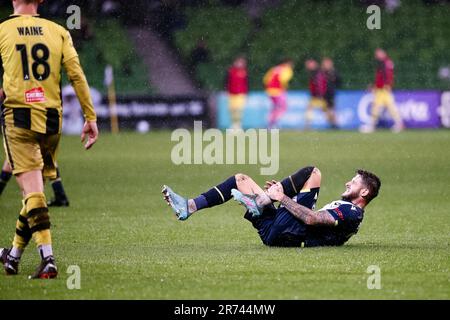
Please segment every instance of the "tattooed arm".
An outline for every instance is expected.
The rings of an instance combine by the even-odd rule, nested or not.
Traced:
[[[321,211],[314,211],[297,203],[290,198],[284,195],[280,201],[290,213],[303,222],[308,225],[324,225],[335,226],[335,220],[329,212],[325,210]]]
[[[287,196],[283,193],[283,189],[280,183],[277,183],[269,188],[267,192],[271,199],[278,201],[285,206],[288,211],[298,219],[308,225],[321,225],[334,226],[336,222],[332,215],[325,210],[323,211],[314,211],[310,209],[299,204]]]

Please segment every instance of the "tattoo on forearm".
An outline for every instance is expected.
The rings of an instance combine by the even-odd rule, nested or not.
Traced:
[[[310,209],[299,204],[287,196],[285,195],[280,202],[280,203],[284,205],[288,211],[298,219],[302,221],[308,225],[335,225],[335,221],[333,217],[326,211],[320,211],[316,212]]]

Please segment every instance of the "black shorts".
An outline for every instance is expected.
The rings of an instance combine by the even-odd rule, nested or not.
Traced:
[[[332,109],[334,109],[335,105],[335,95],[333,94],[329,94],[331,95],[325,95],[324,98],[327,104],[327,108]]]

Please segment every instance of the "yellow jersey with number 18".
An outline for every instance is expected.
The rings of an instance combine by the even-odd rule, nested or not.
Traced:
[[[77,94],[87,120],[96,120],[95,113],[88,90],[88,86],[69,32],[61,26],[51,21],[36,16],[26,15],[12,15],[0,23],[0,56],[3,67],[3,87],[5,98],[2,109],[5,122],[15,126],[25,128],[41,133],[59,133],[61,129],[62,110],[61,91],[61,68],[64,66],[74,87],[78,86]]]

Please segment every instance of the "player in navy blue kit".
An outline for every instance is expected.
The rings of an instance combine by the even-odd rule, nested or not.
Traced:
[[[279,182],[274,180],[266,182],[264,190],[260,187],[248,176],[244,174],[236,174],[208,191],[193,199],[187,199],[177,194],[169,186],[164,186],[162,192],[167,203],[172,208],[179,220],[186,220],[196,211],[224,203],[232,198],[245,206],[247,210],[244,217],[251,222],[258,232],[264,244],[270,246],[294,247],[335,246],[343,245],[353,235],[357,233],[364,216],[364,209],[370,201],[377,196],[381,185],[380,179],[373,173],[363,170],[357,170],[356,174],[350,181],[345,184],[346,189],[339,200],[333,201],[319,210],[315,211],[315,205],[319,195],[321,180],[321,173],[318,168],[311,166],[302,169]],[[278,201],[279,207],[274,206]]]

